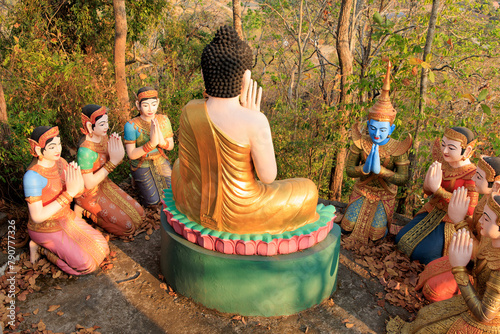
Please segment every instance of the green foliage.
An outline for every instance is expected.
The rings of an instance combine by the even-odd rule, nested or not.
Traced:
[[[1,168],[6,171],[0,183],[10,185],[8,189],[16,189],[15,194],[9,194],[15,198],[23,197],[18,190],[25,169],[31,158],[27,139],[35,127],[43,125],[59,126],[64,150],[62,155],[68,160],[73,160],[81,134],[79,130],[80,124],[80,108],[84,105],[90,103],[101,103],[113,100],[114,96],[110,75],[112,68],[110,63],[98,55],[86,56],[76,53],[70,57],[63,53],[52,53],[41,40],[37,40],[23,47],[19,44],[14,45],[10,54],[4,61],[4,71],[9,74],[9,84],[4,86],[7,99],[9,123],[12,131],[12,136],[6,139],[8,144],[0,147],[0,160]]]
[[[61,1],[57,0],[22,0],[17,3],[10,18],[12,27],[11,36],[4,41],[12,45],[12,37],[18,39],[23,47],[35,40],[41,40],[46,43],[47,47],[52,50],[61,50],[65,52],[107,52],[111,56],[114,43],[114,10],[112,1],[84,0]],[[126,6],[128,26],[128,40],[137,41],[143,32],[155,26],[161,16],[164,9],[168,7],[168,2],[164,0],[149,1],[145,0],[126,1]]]
[[[341,140],[333,130],[336,121],[334,115],[325,108],[321,110],[312,110],[304,107],[299,114],[292,113],[287,104],[278,100],[273,109],[270,124],[273,131],[273,140],[278,167],[278,179],[301,177],[306,177],[311,179],[318,185],[320,193],[324,195],[328,193],[329,178],[331,162],[334,157],[334,142]],[[295,125],[290,127],[283,126],[284,124]]]

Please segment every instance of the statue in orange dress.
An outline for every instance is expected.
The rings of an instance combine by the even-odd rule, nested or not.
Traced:
[[[452,223],[455,224],[455,229],[467,228],[471,233],[477,243],[481,236],[480,232],[481,228],[479,221],[484,211],[484,207],[490,194],[496,192],[500,189],[500,158],[496,157],[481,156],[478,162],[476,172],[472,178],[475,184],[475,190],[483,196],[475,208],[472,217],[467,217],[470,200],[467,196],[467,190],[464,186],[453,191],[448,208],[448,215]],[[448,299],[460,291],[452,274],[448,256],[444,256],[433,261],[428,264],[420,275],[416,289],[422,288],[423,295],[432,302]]]
[[[106,107],[91,104],[82,108],[82,131],[85,135],[85,139],[78,149],[77,158],[78,162],[81,167],[86,189],[82,196],[76,198],[76,203],[84,209],[84,215],[89,217],[98,225],[108,232],[118,236],[124,236],[133,235],[145,216],[144,211],[140,204],[107,177],[121,162],[125,153],[121,138],[115,133],[108,138],[107,132],[109,127]]]
[[[449,249],[449,259],[452,269],[452,273],[461,293],[449,299],[430,304],[419,311],[415,320],[410,323],[405,323],[399,318],[391,319],[386,327],[389,334],[412,333],[418,334],[429,333],[437,334],[456,333],[500,333],[500,193],[493,193],[487,196],[487,201],[480,219],[480,232],[481,236],[475,261],[470,263],[473,252],[474,244],[469,232],[465,227],[454,233],[451,239]],[[474,284],[471,283],[470,276],[473,276]]]
[[[208,100],[192,100],[184,109],[180,119],[179,158],[174,165],[172,180],[172,188],[177,208],[190,219],[212,230],[241,234],[254,233],[280,233],[293,230],[319,219],[316,209],[318,195],[315,184],[307,179],[295,179],[275,181],[277,170],[269,122],[263,113],[242,106],[239,99],[243,86],[251,81],[252,52],[247,44],[239,39],[233,28],[227,27],[220,28],[211,43],[205,47],[201,58],[202,69]],[[260,180],[256,179],[255,172]]]
[[[73,198],[84,191],[84,183],[79,166],[73,162],[69,164],[61,157],[61,143],[58,127],[41,126],[36,128],[29,139],[31,147],[31,153],[35,158],[23,177],[23,185],[30,216],[28,224],[28,232],[30,236],[30,259],[33,264],[41,255],[45,255],[48,259],[66,273],[73,275],[87,274],[96,270],[109,252],[107,241],[101,233],[90,226],[70,208]]]

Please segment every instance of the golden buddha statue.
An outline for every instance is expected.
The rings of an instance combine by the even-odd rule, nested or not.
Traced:
[[[275,181],[277,170],[269,122],[263,113],[259,112],[260,92],[251,80],[252,52],[248,45],[240,39],[232,27],[224,26],[218,30],[213,40],[203,50],[201,65],[208,99],[190,101],[184,108],[180,119],[179,138],[179,157],[174,165],[172,173],[172,190],[177,209],[192,221],[212,230],[241,234],[258,233],[276,234],[295,230],[318,219],[316,209],[318,197],[317,188],[311,180],[302,178]],[[240,95],[251,98],[251,103],[245,103]]]

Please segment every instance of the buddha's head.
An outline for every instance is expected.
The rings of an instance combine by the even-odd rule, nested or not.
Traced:
[[[466,160],[472,155],[476,141],[474,139],[474,135],[471,130],[464,127],[453,127],[445,130],[441,143],[441,149],[443,156],[444,160],[449,163],[455,163]]]
[[[500,158],[498,157],[481,156],[478,162],[475,175],[471,178],[475,183],[476,191],[481,194],[485,194],[487,195],[491,193],[493,186],[495,182],[500,182]]]
[[[138,90],[137,94],[136,107],[139,111],[141,115],[148,119],[154,118],[159,106],[160,100],[159,102],[158,93],[154,88],[150,87],[143,87]]]
[[[480,235],[488,237],[492,239],[500,239],[500,193],[492,193],[489,197],[486,204],[484,208],[483,214],[479,221],[481,224],[481,228]]]
[[[56,161],[60,159],[61,152],[62,150],[58,127],[40,126],[35,128],[29,139],[30,145],[30,153],[39,160],[43,160]]]
[[[381,94],[369,111],[367,124],[368,132],[373,143],[380,145],[385,145],[389,140],[391,135],[395,128],[394,121],[397,113],[391,103],[389,94],[390,90],[390,74],[391,62],[388,62],[386,75],[384,79],[382,90]]]
[[[84,134],[92,136],[95,135],[101,137],[106,135],[109,128],[107,110],[106,106],[101,106],[93,104],[90,104],[83,107],[81,116],[83,129],[82,127],[81,130]]]
[[[201,58],[201,67],[207,95],[214,97],[225,98],[231,98],[240,95],[242,88],[244,75],[249,76],[253,57],[252,52],[247,43],[241,40],[233,27],[228,25],[220,27],[213,39],[204,49]]]

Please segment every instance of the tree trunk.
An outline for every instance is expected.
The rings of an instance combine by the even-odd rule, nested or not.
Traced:
[[[7,107],[6,105],[2,83],[0,81],[0,140],[2,141],[8,138],[10,134],[10,129],[8,123]]]
[[[424,47],[423,56],[423,61],[426,61],[428,55],[430,54],[435,33],[436,24],[439,4],[439,0],[433,0],[427,35],[426,38],[426,43]],[[420,116],[423,113],[425,108],[425,98],[428,86],[428,69],[422,67],[421,74],[420,90],[419,113]],[[415,132],[415,139],[418,134],[419,120],[417,120],[417,124]]]
[[[115,16],[115,39],[114,56],[115,70],[116,88],[118,100],[120,117],[120,122],[124,124],[130,118],[129,105],[129,98],[126,80],[125,59],[127,28],[127,20],[126,15],[125,0],[113,0],[113,4]]]
[[[419,104],[419,110],[418,114],[419,116],[417,120],[414,135],[413,150],[410,150],[409,158],[410,162],[409,178],[410,182],[413,182],[415,174],[415,168],[417,161],[417,154],[419,149],[420,143],[418,139],[419,130],[421,121],[420,120],[425,108],[425,101],[428,85],[428,69],[422,68],[421,73]],[[438,13],[438,9],[440,2],[439,0],[433,0],[427,34],[423,54],[423,61],[426,61],[427,57],[431,51],[433,41],[435,34],[436,24]],[[407,196],[406,207],[414,207],[413,203],[410,204],[411,198]]]
[[[241,39],[243,40],[243,34],[241,18],[241,4],[240,0],[234,0],[233,3],[233,24],[236,31]]]
[[[437,14],[440,0],[433,0],[427,35],[423,53],[423,61],[426,61],[427,56],[430,54],[435,33],[436,24],[437,18]],[[418,114],[420,116],[424,113],[425,105],[425,98],[428,86],[428,69],[422,68],[421,73],[420,91],[419,102],[419,110]],[[414,138],[413,147],[418,148],[418,137],[420,125],[420,117],[417,120],[414,134]],[[410,153],[410,166],[414,166],[416,161],[416,153]],[[410,180],[412,180],[413,174],[413,167],[410,170]]]
[[[337,32],[337,39],[336,43],[341,72],[341,86],[339,106],[340,122],[340,138],[347,139],[347,131],[345,125],[349,119],[350,112],[345,105],[351,103],[353,97],[348,93],[349,83],[349,77],[353,72],[352,63],[353,59],[350,47],[349,31],[350,23],[350,15],[353,4],[353,0],[342,0]],[[341,197],[343,176],[347,151],[347,147],[342,144],[337,153],[336,160],[336,164],[332,169],[332,175],[330,183],[330,200],[340,201]]]

